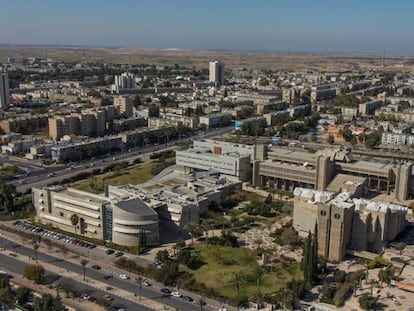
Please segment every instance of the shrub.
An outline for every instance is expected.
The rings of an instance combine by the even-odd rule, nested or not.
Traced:
[[[37,264],[35,265],[29,265],[25,267],[23,275],[26,278],[32,281],[37,284],[39,284],[42,280],[44,273],[45,270],[44,270],[43,266]]]
[[[368,268],[370,269],[373,269],[388,266],[390,263],[388,261],[383,258],[379,256],[378,256],[371,260],[372,261],[368,264]]]
[[[360,296],[360,298],[358,299],[360,307],[365,310],[369,310],[373,309],[375,305],[378,300],[378,298],[369,296],[368,294],[363,294],[365,295]]]

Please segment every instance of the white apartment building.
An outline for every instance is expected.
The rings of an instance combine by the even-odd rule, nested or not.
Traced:
[[[219,61],[209,62],[209,81],[211,82],[215,82],[215,83],[220,85],[224,84],[225,79],[224,76],[224,64],[221,62]]]

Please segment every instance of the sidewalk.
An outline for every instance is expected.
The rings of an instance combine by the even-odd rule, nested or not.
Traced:
[[[154,310],[166,311],[167,310],[174,310],[174,308],[168,306],[149,299],[145,300],[145,298],[139,302],[139,298],[135,296],[135,293],[115,288],[109,291],[106,290],[108,284],[95,280],[88,279],[86,273],[86,281],[83,281],[83,275],[72,272],[47,263],[41,263],[44,267],[47,270],[64,276],[106,292],[111,295],[115,295]],[[43,253],[52,255],[56,257],[72,263],[80,265],[80,260],[85,257],[79,257],[79,255],[74,253],[68,253],[64,254],[60,249],[54,248],[49,248],[44,244],[40,242],[38,251]],[[224,306],[227,310],[232,311],[237,310],[237,308],[206,297],[202,296],[180,289],[180,293],[190,296],[194,299],[203,300],[212,308],[217,310]],[[105,271],[112,275],[127,274],[133,279],[139,276],[130,272],[120,269],[109,263],[105,262],[90,260],[88,266],[96,263]],[[30,248],[32,244],[30,241],[26,241],[19,236],[7,231],[0,231],[3,237],[13,241],[22,241],[22,244]],[[12,259],[18,259],[33,265],[33,260],[21,256]],[[165,287],[163,284],[150,280],[154,288],[161,288]],[[145,259],[149,259],[157,253],[155,251]],[[133,260],[132,255],[127,254],[126,256]],[[166,248],[170,248],[173,244],[166,245]],[[7,255],[9,254],[4,252],[2,253]]]
[[[114,295],[129,300],[134,303],[139,304],[154,310],[171,310],[168,306],[149,299],[146,301],[139,301],[139,297],[136,297],[135,294],[122,289],[114,288],[109,291],[107,290],[108,284],[95,280],[88,279],[83,280],[83,275],[43,262],[39,262],[46,270],[71,279],[103,291],[111,295]],[[15,260],[19,260],[32,265],[34,261],[26,256],[19,255],[15,257],[10,256],[10,251],[6,250],[1,250],[2,254],[7,256]],[[52,255],[80,265],[80,259],[73,260],[75,259],[71,256],[62,256],[61,252],[55,253]],[[22,239],[13,234],[2,232],[3,237],[16,241]],[[40,244],[39,252],[43,252],[47,254],[47,248],[44,244]],[[111,266],[111,270],[117,270],[121,273],[125,273],[125,271],[117,269]]]
[[[28,288],[35,292],[42,294],[50,294],[55,297],[56,291],[47,287],[47,286],[35,284],[32,282],[19,275],[13,274],[13,278],[10,281],[11,284],[15,284],[19,286],[23,286]],[[88,301],[66,298],[61,296],[62,302],[69,307],[73,308],[74,310],[89,311],[103,311],[104,308],[94,303]]]

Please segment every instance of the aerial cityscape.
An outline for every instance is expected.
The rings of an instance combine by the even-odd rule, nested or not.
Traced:
[[[131,1],[61,1],[42,0],[30,2],[15,1],[3,5],[0,32],[0,309],[44,311],[77,310],[93,311],[156,310],[186,311],[285,310],[414,310],[414,54],[412,13],[414,4],[407,1],[314,1],[296,3],[273,1]]]

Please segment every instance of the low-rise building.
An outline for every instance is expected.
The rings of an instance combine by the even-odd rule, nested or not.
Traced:
[[[375,100],[371,101],[359,104],[359,114],[362,115],[367,116],[365,115],[370,115],[374,114],[376,110],[380,108],[383,104],[383,101],[381,100]]]
[[[110,241],[117,244],[129,246],[150,245],[159,243],[159,222],[157,212],[145,202],[139,198],[113,199],[101,195],[97,195],[71,188],[59,186],[54,187],[32,188],[32,202],[34,206],[36,220],[42,223],[47,224],[51,223],[55,227],[65,231],[76,233],[88,237],[103,240]]]

